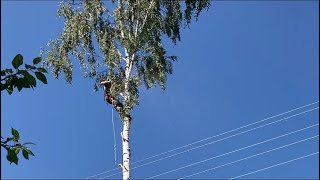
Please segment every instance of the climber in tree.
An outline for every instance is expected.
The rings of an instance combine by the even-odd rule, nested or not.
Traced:
[[[104,80],[100,82],[100,85],[102,85],[104,89],[104,100],[108,102],[108,103],[113,105],[117,111],[117,112],[121,112],[123,108],[123,105],[118,101],[117,100],[117,99],[111,96],[110,91],[111,86],[111,82],[107,80]]]
[[[103,86],[104,92],[104,100],[105,100],[110,104],[112,104],[112,101],[109,100],[110,94],[111,82],[107,80],[104,80],[100,82],[100,85]]]

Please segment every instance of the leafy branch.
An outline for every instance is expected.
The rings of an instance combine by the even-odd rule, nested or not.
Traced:
[[[15,163],[17,166],[18,164],[18,159],[19,161],[18,155],[21,150],[24,158],[28,160],[29,159],[29,155],[34,156],[34,153],[25,145],[31,144],[35,145],[35,144],[31,142],[27,142],[22,144],[19,142],[20,137],[19,133],[16,129],[12,128],[11,129],[12,137],[5,138],[7,139],[5,141],[3,137],[1,137],[1,147],[6,149],[7,151],[7,155],[6,157],[10,164]]]
[[[5,90],[11,95],[13,92],[13,88],[17,88],[19,92],[24,88],[31,88],[36,87],[36,78],[42,82],[42,83],[47,84],[47,80],[45,75],[43,74],[48,72],[43,68],[34,66],[40,63],[42,59],[39,57],[33,59],[33,65],[25,64],[25,69],[22,70],[18,68],[23,64],[23,57],[20,53],[14,57],[14,58],[12,62],[13,69],[9,68],[2,70],[1,71],[1,83],[1,91]],[[35,77],[29,73],[32,72],[35,74]]]
[[[33,65],[25,64],[25,69],[18,69],[23,63],[23,57],[21,54],[17,54],[12,61],[13,68],[8,68],[1,71],[1,78],[1,91],[5,90],[11,95],[13,92],[14,88],[17,88],[19,92],[24,88],[31,88],[36,87],[36,78],[42,82],[42,83],[47,84],[47,80],[44,74],[48,72],[44,68],[35,66],[40,63],[42,59],[39,57],[33,59]],[[1,147],[7,150],[7,155],[6,157],[10,164],[14,163],[14,164],[18,165],[18,159],[19,161],[18,155],[21,150],[22,154],[25,159],[29,159],[29,155],[34,156],[33,152],[25,145],[31,144],[35,144],[31,142],[27,142],[22,144],[19,141],[20,137],[19,133],[15,128],[11,128],[12,137],[9,137],[5,139],[1,136]],[[35,77],[29,73],[31,72],[34,73]]]

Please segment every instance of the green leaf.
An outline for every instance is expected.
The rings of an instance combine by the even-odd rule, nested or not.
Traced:
[[[32,65],[25,64],[25,68],[28,69],[38,69],[34,66],[30,66]]]
[[[35,156],[33,152],[32,151],[28,149],[29,150],[27,150],[30,155]]]
[[[1,91],[6,90],[8,88],[8,84],[2,84],[1,82]]]
[[[14,151],[16,155],[18,155],[20,151],[20,148],[13,148],[12,150]]]
[[[41,60],[41,57],[37,57],[33,59],[33,64],[39,64],[37,63],[41,62],[42,58]]]
[[[21,81],[23,84],[23,88],[30,88],[30,84],[29,80],[25,77],[21,79],[23,80]]]
[[[13,67],[16,69],[18,69],[19,66],[23,64],[23,56],[20,54],[19,54],[15,56],[12,62]]]
[[[8,79],[8,82],[5,82],[10,85],[8,86],[13,86],[14,89],[17,85],[18,80],[17,82],[18,79],[16,75],[13,76]]]
[[[9,149],[7,152],[7,156],[6,157],[7,159],[10,163],[11,165],[12,162],[16,164],[17,166],[18,164],[18,159],[17,155],[14,151]]]
[[[23,149],[24,150],[29,154],[33,156],[34,156],[33,152],[26,147],[22,147]]]
[[[29,153],[24,149],[23,148],[22,153],[25,159],[29,159]]]
[[[26,71],[25,70],[21,70],[20,73],[20,74],[24,75],[24,77],[28,80],[27,82],[24,78],[24,82],[25,80],[27,84],[28,83],[32,88],[32,86],[36,87],[36,79],[30,74]]]
[[[6,70],[2,70],[7,73],[11,73],[12,75],[13,71],[12,69],[4,69]]]
[[[45,84],[47,84],[47,80],[45,75],[43,73],[39,72],[35,72],[36,77]]]
[[[23,84],[21,87],[20,83],[17,87],[19,92],[22,90],[23,86]]]
[[[12,128],[11,127],[11,132],[15,140],[18,141],[20,137],[19,134],[19,133],[16,129]]]
[[[7,138],[6,142],[8,142],[14,140],[14,138]]]
[[[23,78],[19,78],[19,80],[18,78],[15,85],[17,86],[19,93],[21,90],[24,86],[24,81],[23,83],[24,79]]]
[[[11,85],[9,85],[7,89],[6,89],[10,96],[13,92],[13,86]]]
[[[1,76],[5,76],[6,74],[6,73],[3,69],[1,72]]]
[[[38,71],[43,73],[47,73],[47,70],[43,68],[39,67],[41,68],[38,68]]]

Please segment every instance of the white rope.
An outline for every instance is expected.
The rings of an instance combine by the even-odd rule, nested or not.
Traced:
[[[113,107],[112,109],[112,122],[113,132],[114,146],[114,159],[115,163],[114,161],[115,165],[117,165],[116,150],[116,136],[115,131],[114,120],[114,116]]]
[[[171,152],[179,150],[204,141],[217,137],[221,136],[228,133],[233,132],[237,130],[243,129],[243,128],[251,126],[255,124],[263,122],[280,116],[306,107],[319,103],[319,101],[316,101],[311,103],[292,109],[287,111],[270,117],[254,122],[231,130],[215,135],[199,140],[195,142],[190,143],[183,146],[172,149],[158,154],[153,155],[143,159],[134,162],[131,164],[134,164],[154,158],[162,155],[167,154]],[[117,170],[119,170],[119,168],[115,168],[90,176],[84,179],[87,179],[104,174]]]
[[[186,153],[196,149],[198,149],[208,145],[213,144],[217,142],[223,141],[223,140],[231,138],[254,130],[259,129],[266,126],[280,122],[293,117],[318,109],[320,107],[316,107],[316,108],[311,109],[298,113],[276,121],[259,126],[242,132],[220,139],[201,145],[188,149],[184,151],[167,156],[150,162],[142,164],[138,166],[132,168],[132,170],[135,169],[146,166],[147,165],[167,159],[172,157]],[[120,172],[112,174],[111,175],[100,178],[99,180],[114,176],[115,175],[122,173]]]
[[[263,171],[269,169],[282,165],[292,162],[302,159],[318,154],[320,153],[318,152],[314,152],[316,153],[313,153],[303,156],[293,159],[280,163],[264,168],[254,171],[241,175],[228,179],[230,180],[238,178],[252,174]]]
[[[292,132],[275,137],[270,139],[266,140],[244,147],[238,149],[222,154],[216,156],[200,161],[184,166],[159,174],[153,176],[145,179],[146,180],[161,176],[167,174],[183,169],[196,165],[202,163],[213,160],[214,159],[222,157],[226,155],[227,155],[253,147],[259,145],[272,141],[273,141],[280,138],[297,133],[311,128],[317,126],[319,126],[319,124],[315,124]]]
[[[317,137],[319,137],[319,135],[317,135],[298,141],[297,141],[293,143],[288,144],[266,151],[250,156],[248,156],[244,158],[234,161],[218,166],[202,171],[186,176],[183,177],[178,179],[179,180],[194,176],[202,173],[210,171],[223,167],[239,162],[244,160],[252,158],[258,156],[275,151],[281,149],[286,148],[293,145],[304,142],[305,141],[313,139]]]
[[[113,132],[114,148],[114,161],[115,165],[117,165],[116,152],[116,136],[115,132],[114,119],[114,115],[113,108],[111,108],[112,112],[111,113],[111,117]],[[84,179],[89,179],[96,176],[104,174],[108,172],[110,172],[116,169],[119,169],[117,168],[104,172],[90,176]]]

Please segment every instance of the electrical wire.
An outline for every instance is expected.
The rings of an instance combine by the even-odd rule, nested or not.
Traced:
[[[298,141],[297,141],[293,143],[287,144],[283,146],[278,147],[270,150],[255,154],[256,155],[248,156],[246,157],[238,160],[227,163],[222,165],[207,169],[207,170],[202,171],[189,175],[185,176],[181,178],[178,178],[178,180],[184,179],[190,177],[210,171],[223,167],[236,163],[255,157],[265,154],[281,149],[286,148],[293,145],[304,142],[308,140],[314,139],[315,138],[320,136],[318,135],[317,135]]]
[[[293,159],[280,163],[264,168],[254,171],[241,175],[228,179],[230,180],[235,179],[245,176],[259,172],[269,169],[282,165],[292,162],[302,159],[318,154],[320,153],[318,152],[314,152],[316,153],[313,153],[303,156]]]
[[[259,126],[242,132],[220,139],[198,146],[188,149],[184,151],[167,156],[150,162],[148,162],[132,168],[132,170],[151,164],[167,159],[172,157],[186,153],[196,149],[198,149],[208,145],[213,144],[217,142],[223,141],[223,140],[231,138],[248,132],[253,131],[260,128],[286,120],[296,116],[301,115],[314,110],[318,109],[320,107],[316,107],[316,108],[311,109],[298,113],[276,121]],[[114,176],[115,175],[119,174],[122,172],[118,172],[101,178],[99,178],[99,180]]]
[[[138,163],[149,159],[172,152],[183,148],[188,147],[195,144],[211,139],[237,130],[242,129],[246,127],[251,126],[255,124],[269,120],[282,115],[287,114],[294,111],[310,106],[318,103],[320,101],[316,101],[311,103],[310,103],[306,105],[296,108],[290,110],[273,116],[257,121],[240,127],[224,132],[219,134],[202,139],[176,148],[154,155],[151,156],[140,160],[136,161],[133,163],[132,164]]]
[[[200,161],[184,166],[168,171],[153,176],[145,179],[146,180],[161,176],[167,174],[183,169],[196,165],[202,163],[213,160],[214,159],[222,157],[227,155],[253,147],[259,145],[284,137],[309,129],[316,126],[319,126],[319,124],[315,124],[295,131],[278,136],[270,139],[266,140],[240,148],[226,153],[222,154]]]
[[[271,116],[272,117],[265,118],[249,124],[236,128],[230,130],[219,134],[208,137],[194,142],[181,146],[167,151],[150,156],[134,162],[132,162],[132,165],[138,163],[148,160],[152,158],[153,158],[179,150],[207,140],[221,136],[226,134],[229,133],[257,124],[268,120],[277,117],[287,114],[291,112],[296,111],[303,108],[319,103],[319,101],[315,101],[315,102],[310,103],[293,109],[286,111],[282,113]],[[87,179],[104,174],[115,171],[115,170],[119,170],[119,168],[115,168],[96,174],[92,175],[84,179]]]

